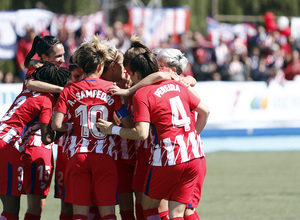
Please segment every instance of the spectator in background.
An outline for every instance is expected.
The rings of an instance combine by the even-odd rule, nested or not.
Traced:
[[[260,58],[257,64],[257,66],[252,66],[251,77],[254,81],[263,81],[268,82],[269,80],[270,75],[270,71],[267,71],[264,58]]]
[[[4,78],[4,74],[3,71],[0,70],[0,83],[3,83]]]
[[[293,49],[292,53],[292,57],[290,62],[288,63],[286,68],[284,70],[285,75],[285,79],[289,80],[293,80],[297,75],[300,75],[300,62],[299,51],[297,49]]]
[[[216,72],[217,70],[215,51],[211,42],[207,41],[203,35],[199,32],[196,32],[194,35],[197,44],[197,48],[194,51],[194,55],[195,61],[192,67],[195,79],[198,81],[203,81],[212,80],[212,74]]]
[[[277,43],[274,43],[269,50],[269,54],[266,56],[265,57],[265,63],[270,76],[269,79],[269,81],[274,80],[278,82],[282,82],[283,79],[284,81],[284,73],[282,70],[284,63],[283,55],[282,51]]]
[[[247,42],[243,39],[237,34],[235,34],[234,38],[230,44],[230,50],[237,54],[237,55],[242,56],[246,54],[247,54]]]
[[[30,51],[34,38],[36,35],[35,31],[28,25],[26,27],[26,34],[24,38],[20,39],[17,46],[16,57],[16,62],[17,70],[22,81],[23,81],[26,74],[27,70],[24,65],[25,58],[29,51]],[[39,57],[37,55],[34,57],[32,58],[36,59]]]
[[[230,53],[229,49],[222,35],[221,35],[219,40],[219,44],[215,47],[216,61],[216,62],[218,66],[219,67],[223,66],[225,64],[227,55]]]
[[[179,36],[181,44],[180,42],[179,48],[184,54],[187,58],[189,62],[190,66],[193,62],[194,64],[194,56],[193,47],[195,47],[196,43],[193,38],[193,32],[189,30],[183,33],[183,34]]]
[[[233,53],[232,56],[232,58],[229,64],[228,69],[227,76],[227,80],[232,81],[246,81],[246,76],[244,64],[242,63],[239,55],[235,53]]]
[[[260,49],[257,47],[253,47],[250,53],[250,57],[249,55],[251,62],[251,72],[256,71],[254,70],[258,69],[260,57]]]
[[[15,82],[13,73],[11,72],[7,72],[4,77],[4,83],[14,83]]]

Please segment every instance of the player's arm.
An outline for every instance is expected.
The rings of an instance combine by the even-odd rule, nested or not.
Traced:
[[[59,139],[65,132],[58,132],[51,129],[51,125],[50,124],[40,123],[41,131],[41,137],[43,144],[47,145]]]
[[[198,106],[194,109],[198,114],[197,119],[195,124],[195,128],[197,132],[197,134],[200,134],[204,128],[207,122],[210,112],[209,108],[201,101]]]
[[[63,90],[63,87],[62,87],[55,85],[44,82],[37,80],[32,79],[28,79],[27,83],[26,84],[26,88],[32,91],[42,92],[59,93]]]
[[[161,81],[168,80],[175,78],[179,80],[179,78],[173,71],[169,70],[170,71],[158,72],[154,73],[149,75],[133,86],[131,88],[127,89],[122,89],[115,85],[111,86],[108,91],[113,93],[113,95],[128,96],[134,93],[139,89],[145,86],[153,84]]]
[[[44,82],[37,80],[31,79],[27,79],[26,86],[26,88],[32,91],[42,92],[59,93],[63,90],[63,87],[62,87]],[[39,60],[31,59],[28,66],[26,67],[29,68],[30,66],[34,66],[36,68],[43,66],[43,63]]]
[[[101,131],[102,132],[109,134],[113,134],[118,135],[125,138],[133,140],[144,140],[148,137],[149,133],[149,123],[147,122],[136,122],[134,128],[123,128],[115,125],[111,122],[106,121],[102,119],[98,119],[98,121],[96,124],[96,125]]]
[[[64,117],[65,115],[62,113],[58,111],[54,111],[54,113],[52,123],[51,125],[52,129],[53,129],[60,132],[64,132],[69,131],[73,129],[73,124],[66,122],[68,123],[64,122],[63,123]]]

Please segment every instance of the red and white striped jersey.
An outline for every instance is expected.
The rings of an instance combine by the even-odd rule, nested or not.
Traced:
[[[39,147],[44,147],[48,149],[52,149],[53,145],[53,143],[49,144],[50,145],[45,145],[42,143],[40,126],[38,122],[35,122],[27,128],[26,132],[23,133],[22,138],[22,142],[23,147],[29,146],[28,147],[32,146]],[[36,68],[32,66],[30,66],[26,74],[25,78],[23,82],[23,91],[27,89],[26,86],[26,85],[28,81],[31,77],[32,73],[36,70]]]
[[[24,90],[18,95],[13,103],[10,108],[2,118],[0,122],[0,138],[8,143],[14,144],[16,149],[17,149],[21,152],[24,150],[21,138],[28,128],[36,122],[42,123],[49,124],[51,120],[53,107],[56,100],[52,94],[48,93],[41,93],[33,92],[28,90]]]
[[[31,126],[29,126],[27,130],[23,133],[22,138],[22,144],[24,148],[29,147],[33,147],[31,146],[38,147],[43,147],[48,149],[52,149],[54,144],[55,143],[51,143],[47,145],[43,144],[42,141],[41,134],[40,125],[38,122],[34,122]]]
[[[136,141],[134,140],[130,140],[126,138],[124,138],[118,135],[114,135],[113,138],[114,140],[117,157],[117,160],[121,160],[119,159],[126,160],[136,160],[136,154],[137,148]],[[127,108],[128,112],[131,116],[133,119],[133,106],[131,105],[130,104]]]
[[[113,136],[101,132],[96,126],[97,119],[101,118],[108,121],[112,121],[114,111],[120,119],[127,116],[128,112],[125,106],[123,105],[119,96],[111,97],[107,92],[108,88],[114,83],[99,79],[91,78],[86,78],[78,82],[68,84],[61,93],[54,110],[66,114],[68,109],[74,124],[74,130],[72,134],[69,138],[66,147],[68,148],[66,154],[67,152],[69,158],[78,153],[92,152],[106,154],[116,158],[116,154],[114,146]]]
[[[169,80],[144,87],[138,90],[134,96],[133,101],[135,122],[151,122],[156,136],[155,145],[151,152],[150,164],[154,166],[171,166],[189,161],[195,158],[199,158],[201,154],[201,140],[196,132],[191,112],[194,109],[200,104],[200,99],[195,96],[182,84],[173,80]]]
[[[199,133],[198,137],[200,141],[200,157],[205,157],[204,149],[203,146],[203,142],[201,137]],[[192,121],[194,124],[195,125],[196,120],[196,116],[195,111],[192,111],[191,114],[191,118],[193,119]]]
[[[67,131],[69,132],[66,132],[57,140],[54,142],[56,143],[58,148],[60,147],[62,148],[61,152],[65,152],[66,151],[65,147],[66,149],[66,145],[70,135],[72,134],[72,131]],[[64,118],[64,122],[70,122],[71,118],[71,115],[68,113],[67,113]]]

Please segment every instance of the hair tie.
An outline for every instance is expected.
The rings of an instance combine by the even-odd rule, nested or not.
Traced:
[[[116,50],[116,53],[114,58],[110,65],[115,62],[116,59],[118,55],[118,50]]]
[[[124,61],[125,60],[129,62],[131,62],[131,60],[124,57]]]
[[[50,47],[49,48],[46,52],[42,53],[45,54],[52,48],[57,44],[61,42],[59,41],[58,41],[55,43]]]

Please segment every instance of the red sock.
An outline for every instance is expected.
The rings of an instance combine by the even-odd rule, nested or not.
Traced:
[[[92,208],[91,206],[89,210],[89,214],[88,218],[89,217],[88,219],[96,220],[100,220],[101,219],[99,211],[98,206],[92,206]]]
[[[28,213],[26,213],[24,219],[25,220],[40,220],[41,218],[41,216],[36,215]]]
[[[1,214],[1,216],[5,216],[4,217],[8,219],[6,220],[18,220],[19,219],[18,215],[15,215],[11,213],[3,211]]]
[[[200,218],[197,212],[198,211],[194,211],[194,219],[196,220],[200,220]]]
[[[88,220],[88,216],[77,214],[73,215],[73,218],[71,219],[76,220]]]
[[[136,220],[144,220],[143,211],[141,204],[136,203],[135,208]]]
[[[176,217],[174,218],[170,219],[172,220],[184,220],[184,218],[182,217]]]
[[[159,214],[162,220],[169,220],[169,214],[168,216],[169,212],[167,209],[167,211],[159,212]]]
[[[143,211],[144,215],[144,219],[147,220],[149,219],[154,220],[159,220],[161,219],[157,208],[151,208],[153,209],[148,209]]]
[[[193,212],[193,214],[186,216],[184,216],[184,220],[197,220],[195,219],[195,215]]]
[[[102,220],[116,220],[116,215],[112,214],[111,215],[107,215],[102,218]]]
[[[125,211],[120,211],[121,219],[124,220],[135,220],[134,214],[134,210],[132,209]]]
[[[72,220],[73,216],[71,215],[66,215],[65,213],[61,212],[59,218],[59,220]]]

